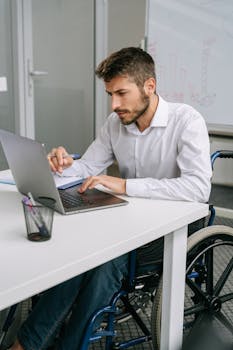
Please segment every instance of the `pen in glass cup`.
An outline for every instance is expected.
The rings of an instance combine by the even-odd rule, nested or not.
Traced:
[[[46,228],[47,231],[46,225],[42,216],[39,209],[37,207],[36,209],[36,204],[34,199],[31,193],[32,192],[28,192],[28,198],[32,205],[32,208],[33,212],[37,219],[41,222],[42,226]]]
[[[24,204],[28,206],[30,210],[31,217],[36,225],[41,235],[45,235],[46,236],[48,235],[48,231],[43,219],[40,213],[37,208],[34,207],[36,204],[30,192],[28,195],[28,197],[24,197],[23,200]]]

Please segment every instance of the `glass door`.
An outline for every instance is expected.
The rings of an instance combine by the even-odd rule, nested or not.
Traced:
[[[59,145],[63,145],[71,152],[78,152],[83,153],[94,137],[94,53],[95,45],[94,20],[95,12],[93,0],[48,0],[31,0],[32,26],[32,41],[33,63],[29,61],[30,76],[34,83],[35,138],[46,145],[47,150]]]
[[[7,83],[7,91],[0,92],[0,128],[10,131],[15,131],[14,99],[13,76],[13,60],[12,29],[12,24],[11,5],[9,0],[1,0],[0,3],[0,77],[6,77]],[[2,149],[0,144],[0,170],[7,169],[7,164]]]

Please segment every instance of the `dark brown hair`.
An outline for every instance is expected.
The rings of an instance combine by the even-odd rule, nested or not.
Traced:
[[[127,76],[131,79],[140,87],[142,87],[147,79],[152,78],[156,79],[155,70],[155,65],[152,57],[146,52],[139,48],[135,47],[129,47],[125,48],[113,53],[100,63],[96,70],[96,75],[100,78],[107,82],[108,82],[117,76]]]

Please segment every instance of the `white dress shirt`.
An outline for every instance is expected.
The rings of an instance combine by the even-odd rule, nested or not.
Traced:
[[[116,159],[118,163],[121,177],[126,179],[126,195],[150,198],[161,199],[207,202],[210,194],[210,181],[212,173],[210,161],[210,154],[208,133],[204,119],[197,111],[190,106],[178,103],[169,103],[159,96],[158,107],[149,127],[141,133],[135,123],[128,125],[123,125],[116,113],[110,114],[101,130],[100,134],[87,150],[81,159],[74,162],[73,167],[79,176],[85,177],[99,174],[111,164]]]

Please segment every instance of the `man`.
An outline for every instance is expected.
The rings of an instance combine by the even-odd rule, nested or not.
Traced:
[[[123,49],[111,55],[99,65],[96,71],[97,76],[104,80],[106,91],[111,98],[113,112],[106,121],[98,137],[90,146],[80,160],[76,161],[69,157],[63,157],[68,154],[64,147],[59,147],[52,150],[48,157],[52,171],[65,172],[70,165],[81,176],[87,178],[78,191],[82,192],[101,184],[118,194],[158,199],[181,200],[204,202],[208,201],[210,190],[211,167],[210,162],[208,133],[203,119],[200,114],[191,107],[187,105],[175,103],[168,103],[156,94],[156,82],[154,62],[149,54],[138,48],[131,47]],[[79,349],[82,335],[91,314],[98,308],[109,303],[113,295],[120,287],[122,278],[127,274],[127,254],[61,284],[45,292],[20,330],[17,342],[13,345],[12,350],[46,349],[57,332],[63,320],[72,309],[71,316],[57,345],[57,349]],[[118,163],[121,177],[113,177],[100,174],[116,159]]]

